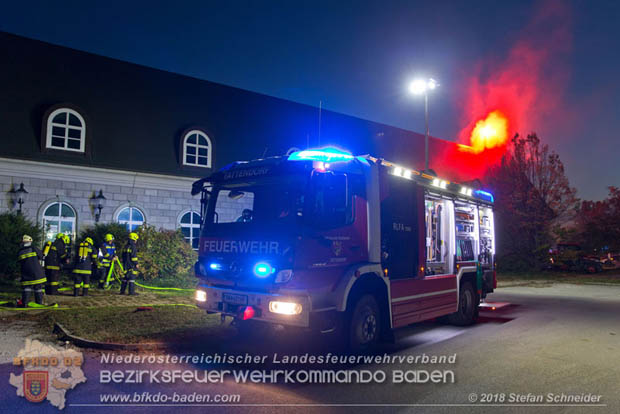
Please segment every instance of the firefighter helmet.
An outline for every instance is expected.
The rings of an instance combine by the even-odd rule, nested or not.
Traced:
[[[64,233],[58,233],[56,237],[56,239],[63,239],[63,241],[65,237]]]
[[[111,234],[109,233],[105,235],[104,240],[107,242],[112,241],[114,240],[114,236]]]
[[[92,238],[88,237],[86,237],[84,241],[87,243],[89,243],[91,245],[95,244],[94,243]]]
[[[25,243],[29,243],[33,241],[32,237],[28,235],[23,235],[22,242]]]
[[[139,237],[137,233],[133,232],[132,231],[129,235],[129,239],[136,241],[140,238]]]
[[[71,239],[70,236],[66,235],[63,235],[63,240],[65,244],[69,244],[71,243]]]

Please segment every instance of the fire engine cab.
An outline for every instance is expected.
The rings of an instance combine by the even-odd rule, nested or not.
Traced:
[[[453,324],[466,325],[476,322],[479,302],[496,287],[493,197],[490,193],[370,156],[355,156],[338,148],[321,148],[295,152],[287,156],[232,163],[193,185],[192,194],[202,193],[203,217],[196,274],[199,279],[195,299],[199,308],[244,320],[308,328],[321,332],[342,331],[353,349],[362,350],[370,347],[391,330],[421,321],[442,317]]]

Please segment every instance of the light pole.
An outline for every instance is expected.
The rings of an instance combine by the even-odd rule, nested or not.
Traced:
[[[417,95],[424,95],[425,111],[425,170],[429,170],[429,121],[428,98],[428,91],[433,90],[439,85],[434,79],[430,78],[427,80],[421,79],[417,79],[412,82],[409,86],[409,90],[412,94]]]

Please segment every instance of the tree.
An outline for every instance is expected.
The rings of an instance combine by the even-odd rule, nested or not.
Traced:
[[[142,277],[150,283],[173,285],[190,285],[195,282],[193,267],[197,260],[197,254],[185,240],[180,230],[167,230],[161,229],[157,231],[154,227],[145,225],[138,228],[139,239],[137,244],[140,270]]]
[[[496,205],[496,218],[498,256],[500,256],[500,265],[511,270],[530,270],[539,268],[546,260],[546,254],[554,239],[554,229],[561,228],[571,221],[577,208],[576,190],[570,186],[562,163],[558,154],[550,150],[547,144],[542,145],[537,135],[533,133],[524,138],[516,134],[511,141],[508,148],[499,165],[490,169],[484,181],[495,191]]]
[[[20,266],[17,260],[17,256],[24,233],[30,235],[33,239],[33,244],[39,247],[42,235],[42,229],[22,215],[10,212],[0,214],[0,276],[16,277],[19,273]]]
[[[620,251],[620,188],[611,186],[609,189],[609,194],[607,199],[600,201],[582,201],[576,219],[576,234],[585,249],[592,251],[600,251],[606,248],[612,251]]]

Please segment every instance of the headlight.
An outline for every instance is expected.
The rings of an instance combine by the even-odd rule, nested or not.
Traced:
[[[196,290],[195,295],[195,300],[199,302],[206,302],[207,300],[207,295],[206,291],[200,290]]]
[[[270,312],[275,313],[287,315],[299,315],[302,311],[302,305],[297,303],[291,302],[271,301],[269,304],[269,308]]]
[[[292,279],[293,273],[294,272],[290,269],[286,269],[278,272],[275,279],[275,283],[285,283]]]

